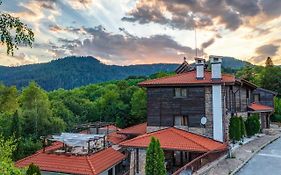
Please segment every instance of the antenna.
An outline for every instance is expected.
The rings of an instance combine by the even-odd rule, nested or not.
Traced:
[[[198,54],[197,47],[197,39],[196,26],[194,25],[195,39],[195,52],[196,58]]]

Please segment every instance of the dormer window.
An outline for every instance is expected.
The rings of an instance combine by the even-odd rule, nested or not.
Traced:
[[[178,98],[182,97],[186,97],[187,95],[187,89],[185,88],[175,88],[175,97],[180,97]]]

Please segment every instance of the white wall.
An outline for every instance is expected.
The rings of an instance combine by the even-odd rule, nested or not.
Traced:
[[[213,85],[212,88],[212,96],[213,114],[213,137],[215,140],[223,142],[223,119],[222,110],[223,112],[222,105],[222,89],[221,85]]]

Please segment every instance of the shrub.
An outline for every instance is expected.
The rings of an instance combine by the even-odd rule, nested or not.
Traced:
[[[271,121],[274,122],[281,122],[281,114],[273,114],[271,117]]]
[[[242,135],[241,132],[242,134],[241,129],[241,122],[239,118],[235,116],[230,118],[229,134],[230,139],[234,141],[232,142],[239,141],[241,139]]]
[[[241,133],[242,139],[245,135],[246,136],[245,122],[244,121],[242,117],[239,117],[240,123],[241,125],[240,130],[241,128]]]
[[[32,163],[31,163],[28,168],[26,172],[26,175],[41,175],[41,173],[39,167],[35,165]]]
[[[260,125],[259,116],[256,114],[255,114],[251,116],[247,118],[247,119],[245,123],[246,130],[247,136],[250,136],[248,137],[252,136],[260,131]]]

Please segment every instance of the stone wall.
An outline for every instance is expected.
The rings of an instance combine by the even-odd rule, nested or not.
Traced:
[[[213,118],[212,101],[212,87],[205,87],[205,116],[207,119],[206,127],[203,129],[205,130],[204,133],[205,133],[204,135],[208,137],[213,138]]]

